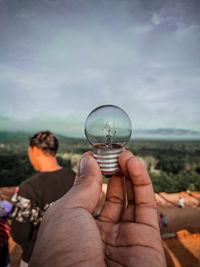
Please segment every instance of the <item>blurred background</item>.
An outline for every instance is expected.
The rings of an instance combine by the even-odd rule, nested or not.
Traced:
[[[27,157],[28,138],[38,131],[50,129],[60,140],[60,147],[57,157],[60,164],[77,170],[78,163],[82,153],[91,149],[84,135],[84,123],[88,114],[97,106],[105,104],[112,104],[120,106],[129,114],[133,127],[133,136],[127,147],[143,161],[151,176],[160,213],[164,213],[168,219],[168,225],[160,228],[169,266],[199,266],[200,262],[200,123],[199,109],[200,89],[200,55],[199,51],[200,35],[200,0],[170,0],[164,1],[154,0],[0,0],[0,187],[0,199],[10,200],[17,186],[35,173]],[[11,267],[19,266],[20,248],[11,242]],[[185,205],[183,209],[178,208],[179,196],[184,197]],[[106,177],[103,182],[107,183]]]

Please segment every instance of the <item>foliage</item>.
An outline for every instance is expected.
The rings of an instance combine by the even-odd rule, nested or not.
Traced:
[[[163,172],[159,175],[150,174],[154,188],[155,193],[163,192],[172,193],[186,191],[188,190],[193,191],[200,191],[200,175],[194,172],[193,172],[184,171],[174,175],[173,173],[168,174],[164,172]]]
[[[200,191],[200,141],[156,141],[138,140],[136,141],[130,141],[127,148],[133,152],[133,154],[141,158],[149,172],[152,180],[155,192],[169,192],[167,193],[184,191],[188,190],[193,191]],[[6,141],[2,140],[0,143],[0,186],[15,186],[20,184],[24,180],[30,177],[36,173],[30,163],[27,156],[28,141]],[[59,137],[59,142],[60,144],[57,159],[60,165],[68,167],[77,171],[79,162],[82,154],[91,149],[91,148],[86,140]],[[104,182],[108,182],[108,179],[104,177]]]

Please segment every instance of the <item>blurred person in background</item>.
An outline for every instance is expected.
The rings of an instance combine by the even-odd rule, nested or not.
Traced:
[[[163,215],[164,214],[160,213],[159,218],[159,226],[161,230],[163,228],[164,220]]]
[[[184,198],[183,197],[179,197],[179,201],[178,206],[179,208],[183,208],[184,206]]]
[[[167,215],[164,214],[163,217],[163,227],[167,227],[168,225],[168,219]]]
[[[57,163],[56,154],[58,147],[58,140],[51,132],[47,131],[39,132],[30,138],[29,149],[29,159],[35,170],[40,172],[39,173],[21,183],[17,195],[17,201],[15,202],[12,214],[13,219],[11,225],[11,234],[13,238],[22,248],[22,253],[21,266],[28,266],[36,239],[40,224],[43,218],[44,213],[52,203],[60,198],[72,187],[75,177],[75,173],[71,170],[62,167]]]
[[[11,203],[6,200],[2,200],[4,201],[0,201],[0,266],[2,267],[6,267],[10,266],[9,262],[10,262],[9,252],[8,245],[8,240],[10,236],[10,227],[8,223],[8,219],[13,206],[12,205]]]
[[[17,185],[15,188],[15,192],[12,197],[11,200],[12,202],[16,202],[17,200],[17,194],[19,190],[19,188]]]

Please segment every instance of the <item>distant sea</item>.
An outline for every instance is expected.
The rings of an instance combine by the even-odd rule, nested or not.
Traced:
[[[151,130],[151,129],[146,130],[136,129],[138,130],[133,131],[132,138],[136,139],[155,140],[200,140],[200,132],[187,130],[181,129],[155,129]]]

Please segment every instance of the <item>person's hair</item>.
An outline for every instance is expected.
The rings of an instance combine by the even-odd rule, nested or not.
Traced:
[[[34,136],[29,139],[29,144],[31,147],[35,147],[34,146],[40,149],[44,152],[51,155],[55,156],[56,153],[58,149],[58,141],[56,137],[49,131],[43,131],[36,133]]]

